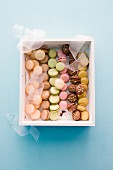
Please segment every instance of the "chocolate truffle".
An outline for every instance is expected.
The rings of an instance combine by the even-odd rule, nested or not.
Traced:
[[[69,94],[68,97],[68,101],[72,103],[75,103],[77,100],[77,95],[75,94]]]
[[[77,110],[73,112],[72,115],[73,120],[77,121],[78,120],[79,120],[81,116],[81,112],[78,110]]]
[[[83,94],[84,92],[84,87],[80,84],[78,85],[76,85],[76,94],[79,95]]]
[[[68,86],[68,90],[71,94],[72,93],[76,92],[76,85],[75,84],[71,84]]]
[[[63,53],[68,54],[70,53],[69,49],[69,45],[68,44],[64,44],[62,47],[62,49]]]
[[[80,79],[76,74],[75,76],[71,76],[70,78],[70,82],[74,84],[76,84],[80,83]]]
[[[77,71],[73,71],[69,69],[68,68],[67,73],[71,76],[78,74],[77,73]]]
[[[73,103],[69,103],[67,109],[68,107],[68,111],[71,112],[75,111],[77,108],[77,104]]]

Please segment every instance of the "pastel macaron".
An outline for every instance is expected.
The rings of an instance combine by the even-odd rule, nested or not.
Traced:
[[[60,74],[65,74],[67,71],[67,67],[65,67],[64,70],[61,71]]]
[[[41,114],[39,110],[35,110],[30,116],[32,119],[33,120],[38,120],[40,118]]]
[[[47,100],[44,101],[43,100],[40,107],[43,109],[48,109],[50,105],[50,102]]]
[[[25,112],[30,115],[35,111],[35,107],[31,104],[27,104],[25,108]]]
[[[54,121],[58,119],[59,118],[59,114],[58,111],[50,111],[50,114],[49,115],[51,120]]]
[[[60,101],[59,105],[60,107],[60,109],[66,109],[67,107],[67,102],[65,101]]]
[[[64,70],[65,66],[66,65],[62,62],[58,62],[56,65],[56,69],[59,71],[60,71]]]
[[[34,70],[34,74],[38,76],[42,74],[42,70],[43,71],[41,66],[35,66],[33,72]]]
[[[53,77],[58,75],[58,71],[54,68],[50,68],[52,69],[49,69],[48,73],[50,77]]]
[[[62,74],[60,78],[65,82],[65,83],[69,81],[69,76],[66,72],[65,74]]]
[[[39,95],[34,95],[33,100],[32,101],[34,105],[40,105],[42,102],[42,97]]]
[[[59,94],[60,99],[62,100],[66,100],[68,95],[67,92],[63,91]]]
[[[56,67],[57,62],[54,58],[50,58],[52,59],[49,59],[48,64],[50,68],[52,68]]]
[[[43,90],[42,93],[42,100],[48,100],[48,99],[50,95],[50,91],[48,90]]]
[[[55,87],[58,89],[62,89],[64,86],[64,81],[62,79],[59,79],[55,80]]]
[[[41,59],[42,61],[45,57],[45,52],[42,50],[37,50],[35,53],[35,58],[40,61]]]
[[[26,86],[25,90],[27,95],[28,95],[34,92],[35,90],[34,86],[30,85],[29,85],[27,86]]]
[[[51,58],[55,58],[57,54],[55,49],[50,49],[48,54],[49,54],[50,59]]]
[[[27,62],[26,60],[26,69],[28,70],[32,70],[34,68],[34,64],[32,60],[28,60]]]
[[[42,110],[41,115],[41,119],[43,120],[47,120],[49,117],[49,111],[47,110]]]
[[[64,87],[60,90],[62,91],[66,91],[67,89],[67,85],[68,84],[64,83]]]

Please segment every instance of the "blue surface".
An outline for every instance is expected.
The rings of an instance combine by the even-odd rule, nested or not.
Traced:
[[[69,0],[71,1],[58,0],[54,1],[50,0],[21,0],[17,1],[13,0],[1,0],[0,3],[0,74],[0,170],[55,170],[113,170],[113,75],[113,4],[113,0],[97,0],[93,1],[89,0]],[[36,144],[31,136],[23,137],[18,136],[11,128],[6,119],[5,114],[12,112],[18,112],[19,84],[19,53],[16,48],[18,40],[13,35],[12,30],[13,24],[20,24],[32,28],[47,29],[47,38],[71,38],[78,34],[89,35],[95,37],[95,48],[96,70],[96,127],[40,127],[39,130],[41,134],[38,142]]]

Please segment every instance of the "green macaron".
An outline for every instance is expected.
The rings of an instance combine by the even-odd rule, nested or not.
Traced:
[[[50,119],[54,121],[58,119],[59,117],[59,115],[58,110],[56,111],[50,111],[49,115]]]
[[[58,95],[54,96],[55,95],[51,95],[49,98],[50,103],[54,104],[59,103],[59,99],[60,100]]]
[[[60,90],[55,87],[51,87],[50,89],[50,93],[53,95],[58,95],[60,92]]]
[[[55,86],[55,80],[59,79],[57,77],[53,77],[49,79],[50,84],[53,86]]]
[[[50,105],[50,110],[55,111],[59,109],[59,105],[57,104],[52,104],[54,105]]]
[[[49,52],[49,57],[51,58],[55,58],[57,53],[56,54],[56,50],[54,49],[50,49]]]
[[[66,65],[62,62],[58,62],[56,65],[56,69],[59,71],[60,71],[64,70],[65,66]]]
[[[49,69],[48,73],[50,77],[53,77],[58,75],[58,71],[54,68],[50,69]]]
[[[50,60],[49,58],[48,64],[50,68],[52,68],[56,67],[57,61],[55,59],[51,58]]]

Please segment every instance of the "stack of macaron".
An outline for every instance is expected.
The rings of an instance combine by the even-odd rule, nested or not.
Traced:
[[[67,70],[65,66],[65,62],[63,61],[59,61],[58,57],[57,59],[57,54],[58,54],[55,49],[50,49],[49,54],[50,60],[49,58],[48,64],[50,69],[49,69],[48,73],[50,77],[50,79],[49,81],[51,85],[50,91],[51,95],[50,94],[49,100],[51,104],[50,105],[50,119],[53,120],[57,120],[59,117],[59,111],[58,113],[59,108],[62,109],[66,109],[67,107],[67,102],[65,101],[67,98],[67,93],[66,91],[67,87],[66,83],[69,79],[69,76],[65,74]]]
[[[73,71],[70,69],[67,71],[70,77],[70,83],[68,87],[69,94],[68,97],[69,104],[68,105],[68,110],[72,112],[72,116],[74,120],[88,120],[89,118],[89,114],[86,108],[86,107],[88,103],[87,95],[88,83],[87,71],[86,71],[88,67],[85,65],[88,65],[88,59],[84,60],[86,61],[84,68],[79,62],[79,70],[77,71]],[[73,57],[70,53],[69,58],[69,62],[71,65],[74,61]],[[84,53],[78,53],[77,58],[79,58],[82,54],[82,56],[84,55],[86,59],[86,54]]]
[[[26,86],[25,90],[28,102],[27,100],[25,108],[26,115],[30,117],[33,120],[52,120],[54,121],[59,119],[59,110],[63,110],[63,113],[68,110],[72,115],[73,120],[88,120],[89,118],[89,114],[87,110],[86,109],[87,103],[88,105],[88,100],[86,96],[87,94],[88,84],[87,71],[87,66],[83,67],[79,65],[79,71],[74,71],[67,69],[66,64],[68,61],[70,65],[74,60],[74,59],[69,50],[69,45],[67,44],[63,44],[61,49],[56,50],[55,48],[49,49],[48,47],[35,50],[26,54],[25,55],[26,60],[25,64],[27,72],[29,75],[29,82]],[[43,87],[43,91],[39,94],[38,95],[37,90],[41,88],[39,87]],[[41,83],[38,81],[39,77],[43,78]],[[29,100],[29,97],[32,93],[32,99]],[[79,58],[81,54],[78,54],[78,58]],[[35,79],[32,79],[33,76],[35,76]],[[87,62],[86,59],[85,62]]]
[[[27,97],[32,94],[34,93],[35,94],[31,96],[33,96],[32,99],[28,100],[26,105],[25,110],[26,114],[30,116],[32,120],[37,120],[41,118],[43,120],[47,120],[49,117],[49,113],[48,108],[49,110],[50,103],[48,99],[49,99],[50,93],[49,89],[50,87],[48,71],[49,70],[48,61],[49,60],[48,51],[50,50],[46,49],[38,49],[40,50],[35,50],[31,52],[33,53],[29,53],[25,55],[26,57],[26,64],[25,62],[26,69],[29,75],[29,78],[31,81],[30,80],[28,85],[27,83],[25,90]],[[37,94],[37,92],[41,85],[38,80],[38,78],[43,76],[44,74],[43,80],[42,78],[43,90],[41,94]],[[32,78],[34,74],[35,79],[31,79],[31,76]]]

